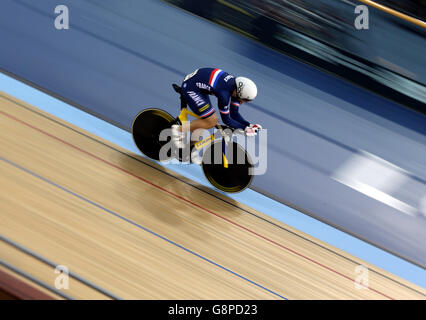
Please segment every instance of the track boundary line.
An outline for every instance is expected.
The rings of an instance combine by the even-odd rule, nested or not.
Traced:
[[[6,237],[0,234],[0,240],[7,244],[24,253],[38,260],[51,267],[55,268],[59,265],[53,262],[29,249]],[[73,272],[69,271],[68,275],[71,277],[104,295],[116,300],[121,300],[123,299],[115,295],[95,284],[85,279],[77,274]],[[1,156],[0,155],[0,160],[3,160]]]
[[[51,292],[65,299],[70,300],[75,300],[72,297],[50,286],[42,281],[31,275],[8,263],[0,259],[0,265],[13,272],[25,278]]]

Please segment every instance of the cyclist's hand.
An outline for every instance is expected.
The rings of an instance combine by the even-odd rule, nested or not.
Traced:
[[[261,125],[259,124],[250,124],[250,127],[256,129],[258,131],[263,129]]]
[[[247,126],[244,131],[246,136],[254,136],[256,135],[258,130],[249,126]]]

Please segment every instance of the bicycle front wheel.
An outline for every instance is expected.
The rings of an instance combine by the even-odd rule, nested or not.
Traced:
[[[226,168],[223,163],[223,156],[222,141],[218,140],[211,144],[205,151],[203,155],[202,168],[205,176],[212,185],[218,189],[230,193],[234,193],[242,191],[250,185],[253,177],[250,172],[253,166],[250,156],[242,146],[234,142],[228,144],[226,148],[226,154],[228,162],[228,167]]]

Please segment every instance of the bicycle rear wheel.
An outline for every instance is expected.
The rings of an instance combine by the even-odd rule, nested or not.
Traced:
[[[137,147],[143,154],[152,159],[158,161],[160,160],[160,151],[164,145],[170,142],[170,137],[165,141],[160,141],[160,135],[161,131],[170,127],[175,122],[175,118],[165,111],[160,109],[150,108],[141,111],[134,119],[132,125],[132,133],[133,139]],[[161,159],[162,160],[168,160],[172,157],[169,151],[168,155],[169,159]]]
[[[203,157],[202,168],[205,176],[212,185],[218,189],[230,193],[234,193],[242,191],[250,185],[254,175],[250,175],[250,170],[253,166],[250,156],[242,146],[234,142],[228,144],[226,148],[226,152],[229,163],[228,168],[224,168],[222,154],[222,141],[218,140],[211,144],[204,152]]]

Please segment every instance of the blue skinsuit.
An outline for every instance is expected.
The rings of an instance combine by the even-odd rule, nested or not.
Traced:
[[[235,88],[235,77],[220,69],[210,68],[201,68],[196,70],[192,73],[186,76],[182,84],[182,94],[192,111],[202,118],[206,118],[214,114],[215,110],[210,101],[209,96],[211,94],[215,95],[218,100],[218,105],[223,123],[233,128],[244,129],[251,124],[243,118],[239,113],[239,101],[231,96]]]

